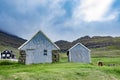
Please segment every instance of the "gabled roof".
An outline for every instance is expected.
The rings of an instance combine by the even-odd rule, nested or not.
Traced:
[[[87,48],[87,47],[80,43],[78,43],[76,44],[69,49],[68,51],[69,51],[78,45],[80,45],[86,49],[86,50],[91,51],[91,50]]]
[[[33,36],[33,37],[20,46],[18,49],[21,49],[23,47],[29,42],[38,34],[40,33],[44,35],[48,40],[49,41],[58,49],[60,50],[60,48],[53,42],[40,30]]]

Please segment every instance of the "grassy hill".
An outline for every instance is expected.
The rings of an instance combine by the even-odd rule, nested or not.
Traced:
[[[61,54],[61,59],[59,63],[45,64],[40,64],[24,65],[13,62],[10,62],[9,63],[9,65],[4,64],[8,62],[0,62],[0,80],[120,80],[120,75],[119,77],[120,71],[120,65],[119,60],[120,62],[120,57],[117,57],[111,58],[108,54],[107,57],[105,57],[102,56],[98,58],[99,57],[94,57],[92,58],[92,62],[91,64],[75,63],[68,63],[67,60],[67,56],[65,54]],[[102,61],[104,64],[104,66],[100,67],[101,66],[97,66],[97,62],[99,61]],[[112,64],[115,64],[113,67]],[[94,51],[93,52],[94,54]]]
[[[12,50],[17,56],[18,58],[18,54],[19,52],[17,48],[27,40],[25,40],[23,39],[18,37],[2,31],[0,31],[0,52],[4,51],[5,50]]]
[[[91,54],[92,58],[92,62],[91,64],[75,63],[68,63],[67,60],[67,55],[65,53],[61,54],[60,55],[60,62],[58,63],[47,64],[49,63],[42,64],[39,64],[25,65],[14,62],[4,61],[0,61],[0,80],[120,80],[120,75],[119,77],[120,71],[120,50],[107,50],[107,51],[100,48],[96,49],[92,49]],[[104,66],[101,67],[97,65],[98,61],[102,61],[104,65]]]
[[[94,36],[92,37],[86,36],[82,37],[81,37],[77,39],[72,42],[61,40],[55,42],[55,44],[56,44],[61,48],[61,52],[62,50],[63,52],[69,49],[70,47],[79,42],[83,44],[89,48],[91,49],[92,48],[100,48],[115,49],[120,49],[120,37],[103,36]],[[7,47],[5,46],[10,47],[17,48],[25,42],[26,40],[10,34],[2,31],[0,31],[0,46],[5,47],[3,46]]]
[[[62,40],[54,42],[63,50],[61,51],[65,51],[69,49],[69,48],[77,43],[79,43],[79,42],[83,44],[87,47],[91,49],[92,49],[96,48],[94,49],[98,48],[111,49],[120,49],[120,37],[116,37],[106,36],[94,36],[92,37],[86,36],[79,38],[73,41],[73,42],[64,41]]]
[[[27,40],[25,40],[23,39],[18,37],[5,32],[1,31],[0,32],[0,46],[5,46],[10,47],[17,48]]]
[[[48,63],[43,64],[39,64],[25,65],[14,62],[4,61],[0,61],[0,80],[120,80],[120,44],[119,46],[120,38],[118,37],[94,37],[90,38],[89,36],[85,36],[72,42],[65,41],[61,40],[62,41],[57,41],[56,43],[63,51],[67,49],[71,46],[78,42],[80,42],[87,46],[91,48],[91,56],[92,62],[91,64],[75,63],[68,63],[67,61],[67,57],[65,53],[61,54],[60,55],[60,62],[58,63],[46,64]],[[0,32],[0,51],[8,49],[11,50],[13,50],[13,52],[18,53],[17,47],[22,44],[25,40],[19,40],[17,39],[22,39],[11,35],[11,37],[7,34],[2,32],[1,34]],[[97,65],[98,61],[102,61],[104,65],[104,66],[101,67]],[[57,44],[58,43],[60,44]]]
[[[5,50],[12,50],[13,53],[15,53],[17,58],[18,58],[19,54],[18,55],[19,51],[18,49],[13,47],[0,45],[0,53]]]
[[[61,64],[57,63],[55,64],[45,64],[29,65],[28,66],[20,65],[16,64],[7,66],[0,66],[0,68],[3,68],[1,69],[0,70],[0,80],[120,80],[120,76],[119,75],[120,71],[120,67],[98,67],[88,64],[71,63],[63,63]]]

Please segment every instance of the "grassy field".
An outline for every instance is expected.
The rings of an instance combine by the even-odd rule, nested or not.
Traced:
[[[61,54],[60,61],[59,63],[45,64],[40,64],[24,65],[13,62],[3,61],[0,62],[0,80],[120,80],[120,50],[104,50],[96,49],[91,51],[92,58],[92,62],[91,64],[75,63],[68,63],[67,60],[67,56],[65,54]],[[100,67],[101,66],[97,66],[98,61],[102,61],[104,64],[104,66]]]
[[[120,80],[120,76],[119,78],[120,72],[120,67],[116,66],[112,67],[114,66],[110,67],[106,66],[100,67],[90,64],[71,63],[59,63],[49,64],[45,64],[23,65],[15,63],[11,63],[11,65],[1,65],[0,68],[0,80]]]

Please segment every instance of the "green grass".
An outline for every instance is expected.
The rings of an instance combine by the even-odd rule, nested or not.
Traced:
[[[15,63],[14,64],[7,66],[0,66],[0,80],[120,80],[119,74],[120,70],[120,68],[118,67],[110,67],[104,66],[106,67],[101,67],[95,66],[91,64],[87,64],[73,63],[63,63],[47,64],[41,64],[27,65],[23,65]]]
[[[25,65],[14,62],[4,61],[0,61],[0,80],[120,80],[120,54],[119,56],[120,50],[106,50],[96,49],[91,51],[92,58],[92,62],[91,64],[75,63],[69,63],[67,62],[67,58],[66,54],[61,54],[60,61],[59,63],[55,63],[49,64],[48,63],[44,64],[39,64]],[[104,65],[104,66],[101,67],[97,65],[98,61],[102,61]],[[114,64],[116,65],[113,65]]]
[[[95,50],[91,50],[91,56],[94,57],[100,57],[98,58],[103,57],[110,57],[115,58],[113,57],[117,58],[115,57],[120,57],[120,50],[111,50],[101,49],[97,49]]]

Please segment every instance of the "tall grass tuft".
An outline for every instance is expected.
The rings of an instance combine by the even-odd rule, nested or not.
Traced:
[[[0,65],[14,65],[16,63],[8,60],[1,60],[0,63]]]

